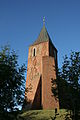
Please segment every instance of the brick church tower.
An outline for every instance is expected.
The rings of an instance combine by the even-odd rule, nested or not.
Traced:
[[[30,46],[29,47],[28,59],[27,72],[26,87],[25,94],[25,100],[29,102],[26,104],[26,108],[29,109],[52,109],[59,108],[59,101],[53,94],[51,90],[52,85],[51,80],[52,80],[56,79],[57,63],[57,50],[53,44],[47,31],[45,27],[45,25],[43,25],[43,28],[42,28],[40,33],[36,41]],[[27,89],[28,92],[26,92]]]

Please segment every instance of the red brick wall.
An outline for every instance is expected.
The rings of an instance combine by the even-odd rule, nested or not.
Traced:
[[[27,96],[28,100],[32,102],[33,103],[36,92],[40,78],[40,77],[42,73],[42,57],[45,56],[49,56],[49,52],[48,48],[49,50],[48,42],[43,42],[45,43],[41,43],[37,45],[31,46],[29,48],[28,60],[27,71],[27,77],[26,84],[26,88],[30,86],[31,87],[32,87],[31,91],[24,95]],[[36,56],[33,56],[33,51],[34,47],[36,50]]]
[[[54,98],[51,90],[52,85],[51,80],[52,78],[53,80],[56,79],[56,73],[55,68],[54,64],[55,66],[55,61],[53,57],[50,57],[46,56],[42,58],[42,105],[43,109],[52,109],[59,108],[59,101],[56,100],[55,97]]]
[[[42,96],[41,97],[42,93],[41,94],[42,90],[42,81],[41,76],[40,78],[37,89],[35,95],[34,100],[32,104],[32,108],[30,109],[41,109],[42,108],[41,104],[41,100]]]
[[[57,107],[58,109],[59,105],[59,102],[55,100],[55,98],[51,96],[53,95],[51,91],[51,86],[52,86],[51,82],[51,78],[55,79],[56,77],[56,73],[54,69],[55,63],[54,56],[52,55],[53,53],[53,48],[51,45],[51,51],[50,51],[49,47],[49,42],[45,42],[32,46],[29,47],[28,61],[27,70],[26,89],[27,88],[31,88],[27,94],[26,93],[25,91],[25,97],[26,99],[26,95],[29,102],[30,100],[32,107],[31,105],[32,109],[36,109],[40,108],[40,105],[42,105],[43,109],[52,109]],[[33,56],[33,51],[35,47],[36,55],[37,56]],[[40,78],[42,75],[42,83],[41,85]],[[52,57],[48,56],[51,55]]]

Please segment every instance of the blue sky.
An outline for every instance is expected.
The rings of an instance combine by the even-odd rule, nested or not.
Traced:
[[[25,63],[25,61],[27,65],[28,49],[29,45],[33,43],[37,38],[43,26],[43,16],[45,16],[45,25],[49,34],[51,38],[53,43],[58,50],[58,63],[59,67],[60,67],[62,63],[63,57],[66,54],[70,55],[69,54],[71,50],[76,51],[80,51],[80,0],[0,0],[0,46],[6,45],[8,43],[11,47],[12,49],[16,50],[18,55],[19,55],[19,64]]]

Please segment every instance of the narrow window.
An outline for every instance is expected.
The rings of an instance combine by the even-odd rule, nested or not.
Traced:
[[[56,51],[54,49],[54,57],[56,61]]]
[[[35,56],[35,47],[33,51],[33,56]]]

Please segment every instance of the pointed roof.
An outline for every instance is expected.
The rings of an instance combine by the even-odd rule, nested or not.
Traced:
[[[38,44],[42,42],[50,41],[49,40],[50,38],[48,33],[45,27],[45,25],[43,25],[43,28],[42,28],[40,33],[37,39],[33,44],[33,45]]]
[[[53,44],[48,33],[46,28],[44,24],[43,27],[44,28],[42,28],[40,33],[37,39],[31,46],[34,45],[44,42],[45,42],[49,41]],[[55,49],[56,49],[54,45],[53,45]]]

